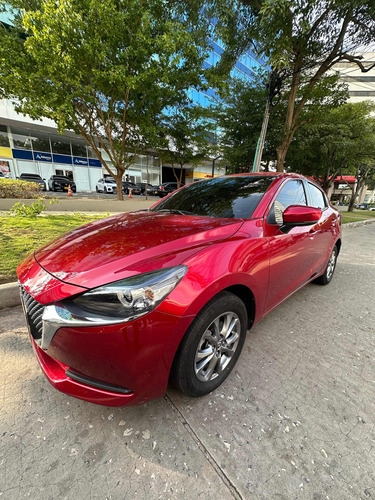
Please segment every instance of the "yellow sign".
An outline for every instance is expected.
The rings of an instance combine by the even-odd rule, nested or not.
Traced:
[[[12,153],[12,152],[11,148],[4,147],[0,147],[0,157],[11,158],[13,158]]]

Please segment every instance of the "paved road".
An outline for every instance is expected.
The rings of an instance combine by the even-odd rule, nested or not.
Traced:
[[[375,224],[347,230],[335,277],[329,287],[309,285],[282,304],[250,332],[240,361],[225,385],[213,394],[199,400],[186,398],[170,388],[165,397],[140,407],[112,409],[93,405],[70,398],[54,390],[43,377],[32,354],[20,308],[0,313],[0,436],[0,490],[2,499],[34,498],[39,500],[55,498],[80,499],[234,499],[370,499],[375,497],[375,340],[374,296],[375,274]]]

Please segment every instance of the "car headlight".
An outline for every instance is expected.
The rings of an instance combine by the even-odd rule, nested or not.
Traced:
[[[60,302],[77,317],[81,318],[86,317],[94,321],[98,318],[108,317],[116,319],[120,319],[129,320],[144,314],[156,308],[176,286],[186,273],[188,267],[184,266],[175,266],[177,267],[168,268],[137,275],[132,277],[93,289],[69,301]]]
[[[159,305],[176,286],[187,272],[187,267],[183,265],[142,274],[93,289],[73,299],[65,299],[60,302],[45,306],[42,318],[42,332],[41,347],[46,350],[57,330],[62,327],[102,326],[118,324],[136,319],[151,311]]]

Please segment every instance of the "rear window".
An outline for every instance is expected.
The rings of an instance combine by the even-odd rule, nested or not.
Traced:
[[[312,206],[318,208],[323,209],[327,206],[324,195],[323,194],[321,190],[312,184],[308,183],[309,188],[311,197],[311,200]]]
[[[39,175],[35,174],[22,174],[21,173],[20,178],[25,178],[36,179],[41,180],[41,177]]]
[[[250,218],[264,194],[276,177],[274,176],[263,176],[250,176],[226,177],[206,180],[191,184],[172,194],[159,203],[151,210],[156,211],[176,211],[190,215],[205,216],[223,218]]]

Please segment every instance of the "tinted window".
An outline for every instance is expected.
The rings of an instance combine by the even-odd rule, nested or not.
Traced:
[[[293,180],[287,182],[281,189],[274,202],[271,208],[269,213],[267,222],[271,224],[283,224],[283,214],[286,208],[292,205],[307,205],[306,198],[302,182],[298,180]]]
[[[21,174],[20,176],[21,180],[22,178],[35,179],[41,180],[41,177],[39,175],[35,174]]]
[[[25,129],[20,129],[15,127],[11,127],[11,130],[13,139],[14,147],[16,148],[27,149],[31,149],[31,138],[29,134],[29,131]]]
[[[326,204],[324,196],[321,190],[315,186],[309,183],[309,187],[311,198],[311,203],[313,207],[320,208],[322,209],[326,207]]]
[[[7,131],[7,127],[3,125],[0,125],[0,146],[3,147],[9,147],[9,140]]]
[[[191,184],[176,192],[161,202],[152,210],[159,211],[176,210],[194,215],[227,218],[250,218],[262,197],[275,178],[275,176],[261,176],[248,176],[230,177],[205,180],[197,183]]]
[[[48,134],[42,132],[38,132],[32,131],[31,139],[33,144],[33,147],[34,151],[49,152],[51,152],[50,143]]]
[[[51,136],[51,141],[52,149],[53,153],[69,155],[71,155],[70,140],[69,138],[62,136]]]

